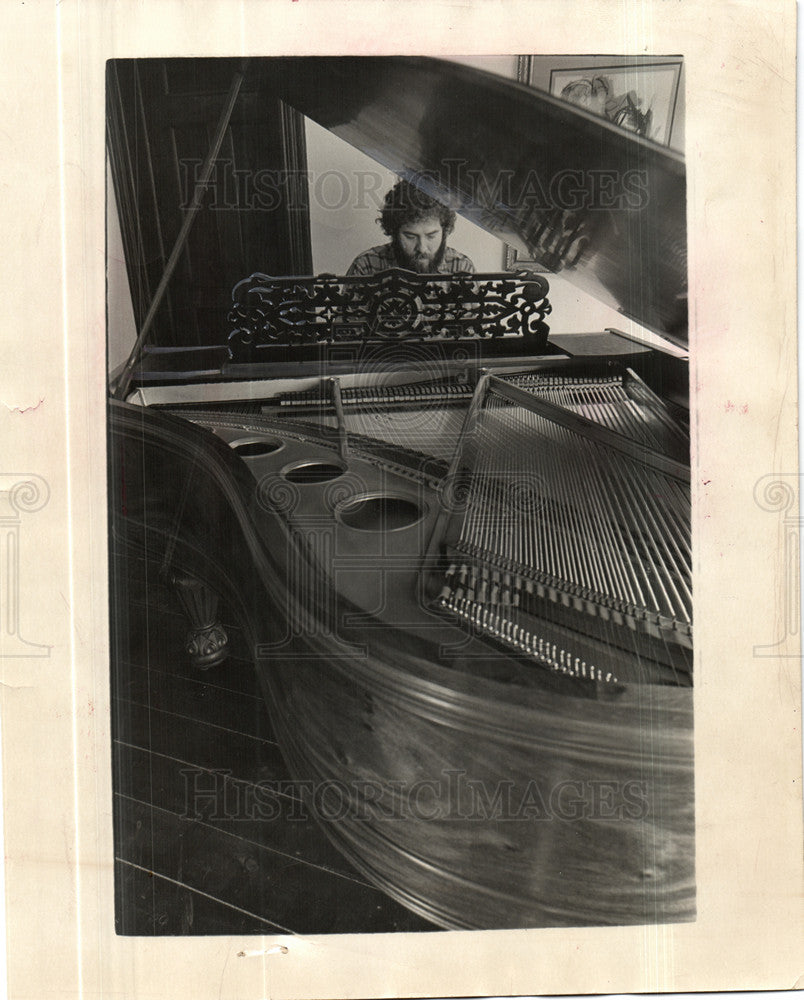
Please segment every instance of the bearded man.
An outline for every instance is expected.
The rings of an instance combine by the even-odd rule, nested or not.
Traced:
[[[454,228],[456,213],[407,181],[401,180],[387,193],[378,223],[390,239],[389,243],[374,247],[360,254],[352,263],[346,275],[369,275],[392,267],[396,267],[427,274],[474,273],[475,267],[470,259],[447,245],[447,238]]]

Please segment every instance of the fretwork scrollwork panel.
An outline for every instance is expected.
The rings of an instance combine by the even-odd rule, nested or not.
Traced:
[[[460,345],[487,341],[493,354],[535,354],[545,349],[549,328],[544,319],[552,309],[547,298],[548,283],[541,275],[526,273],[497,273],[422,275],[396,268],[368,276],[273,277],[257,273],[238,283],[233,290],[233,304],[229,314],[231,326],[228,343],[232,362],[251,362],[275,356],[303,356],[308,349],[331,345],[385,345],[397,343],[436,343],[459,349]]]

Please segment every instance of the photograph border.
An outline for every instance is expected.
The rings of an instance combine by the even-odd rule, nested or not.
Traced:
[[[795,254],[795,5],[791,0],[658,3],[546,3],[539,8],[512,0],[501,5],[363,2],[321,3],[205,4],[202,18],[187,2],[87,1],[8,6],[7,58],[2,65],[11,140],[0,147],[5,177],[14,196],[5,235],[13,253],[4,284],[7,325],[5,379],[6,471],[25,470],[48,479],[51,500],[30,518],[23,514],[20,536],[20,634],[51,649],[50,658],[4,658],[2,691],[9,988],[11,996],[196,998],[396,996],[414,997],[793,989],[802,985],[801,669],[798,594],[799,503]],[[572,932],[457,932],[400,939],[255,937],[147,941],[115,937],[113,928],[108,679],[108,594],[105,582],[106,465],[102,435],[106,380],[102,343],[104,325],[103,60],[111,57],[358,52],[402,51],[437,55],[543,49],[546,54],[571,51],[580,37],[591,51],[682,51],[686,60],[690,300],[695,335],[692,389],[699,403],[694,435],[696,615],[702,623],[696,701],[696,786],[699,917],[695,925]],[[53,279],[31,284],[32,263]],[[773,654],[757,662],[753,650],[774,644]]]

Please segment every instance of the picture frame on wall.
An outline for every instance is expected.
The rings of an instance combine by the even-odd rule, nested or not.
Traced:
[[[549,94],[581,107],[623,129],[640,135],[663,146],[675,146],[678,137],[674,135],[683,61],[682,57],[636,62],[618,62],[615,56],[610,64],[600,65],[598,59],[572,66],[549,67]],[[517,64],[517,80],[530,86],[544,89],[546,82],[545,56],[520,55]],[[545,262],[506,244],[503,263],[505,270],[549,271]],[[683,127],[679,134],[683,143]]]
[[[550,77],[550,94],[580,106],[620,127],[666,146],[671,144],[674,117],[677,103],[682,61],[679,59],[661,63],[582,67],[552,70]]]

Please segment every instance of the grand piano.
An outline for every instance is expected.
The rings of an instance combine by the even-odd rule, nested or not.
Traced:
[[[247,643],[284,759],[332,843],[374,885],[436,926],[458,929],[671,923],[695,919],[692,687],[693,671],[684,160],[680,154],[525,85],[461,65],[424,58],[307,58],[115,61],[107,67],[108,149],[138,336],[133,352],[111,379],[108,416],[111,625],[124,614],[130,563],[144,559],[167,582],[187,617],[187,654],[198,669],[225,672],[229,640],[217,609],[230,608]],[[314,121],[542,265],[543,269],[432,277],[394,269],[366,278],[312,274],[302,115]],[[550,270],[657,335],[651,347],[613,329],[579,331],[576,338],[551,334]],[[233,177],[260,176],[283,195],[269,212],[221,202],[223,161]]]

